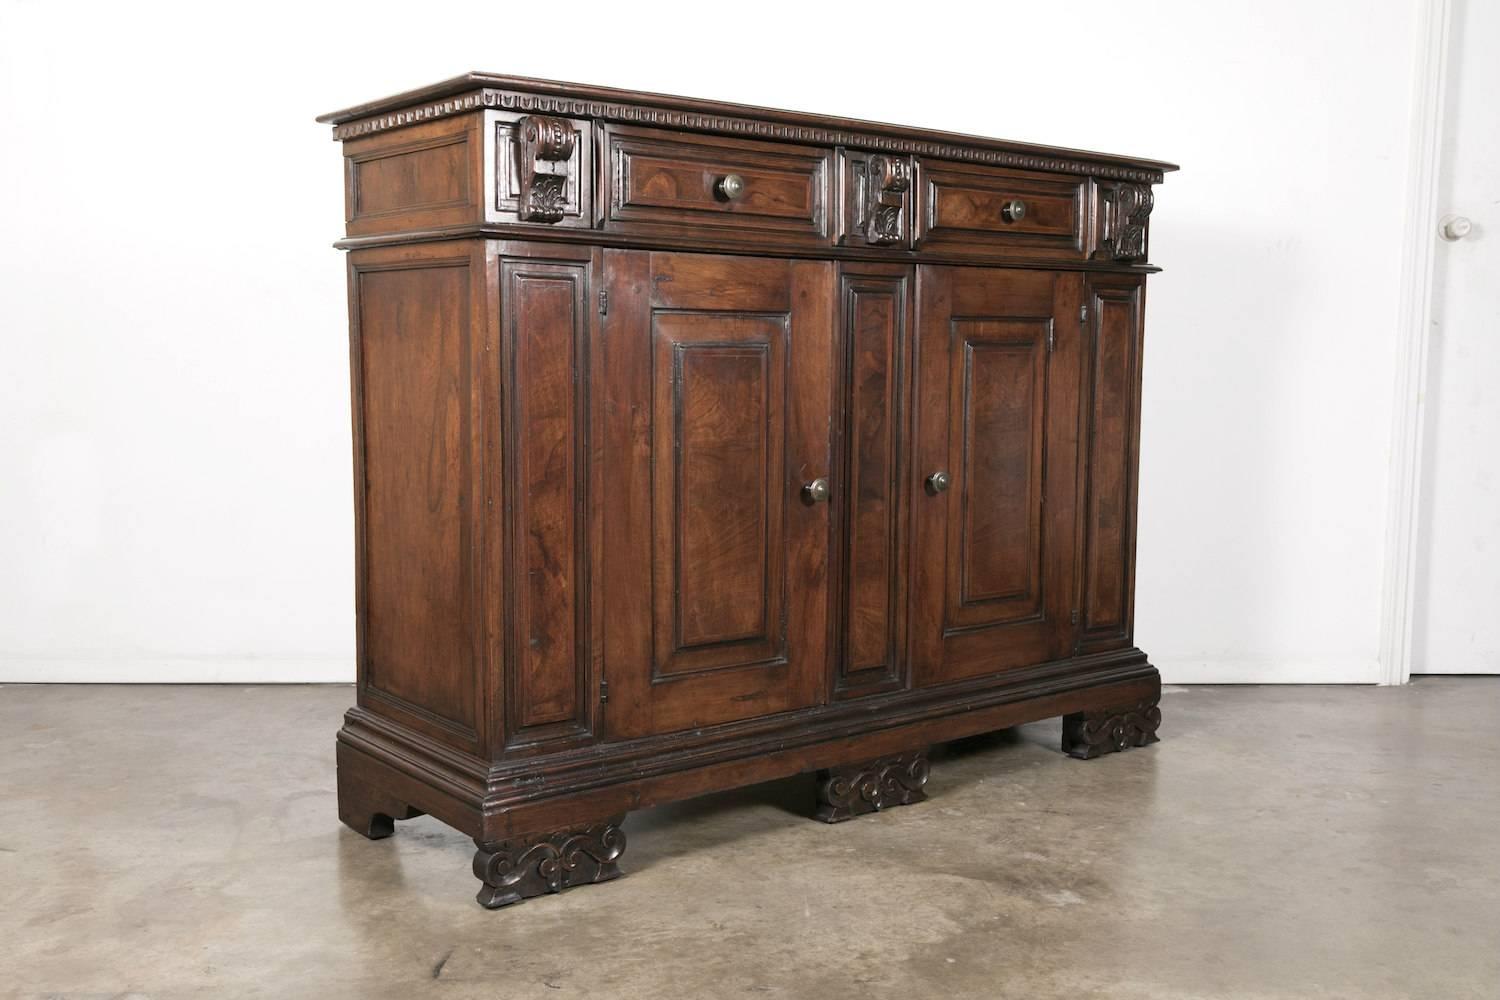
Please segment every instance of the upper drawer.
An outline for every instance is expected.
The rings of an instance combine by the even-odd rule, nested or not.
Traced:
[[[1085,254],[1084,223],[1086,216],[1088,178],[980,167],[925,159],[919,163],[917,247],[963,254],[994,255],[1000,247],[1018,256],[1081,260]]]
[[[604,129],[604,148],[609,172],[603,219],[605,231],[642,235],[689,235],[730,231],[753,239],[761,235],[769,242],[825,245],[829,242],[828,193],[831,154],[829,150],[610,125]]]

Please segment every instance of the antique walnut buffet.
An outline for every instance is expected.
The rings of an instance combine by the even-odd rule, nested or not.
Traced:
[[[1059,715],[1065,752],[1082,758],[1156,740],[1160,676],[1132,640],[1142,323],[1152,189],[1172,164],[718,103],[478,73],[325,116],[344,148],[350,306],[357,545],[358,694],[337,741],[339,816],[365,837],[389,836],[396,820],[428,813],[475,838],[479,899],[487,907],[618,876],[628,810],[802,772],[817,772],[817,818],[831,822],[923,798],[931,744]]]

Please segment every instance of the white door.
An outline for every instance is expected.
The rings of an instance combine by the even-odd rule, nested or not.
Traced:
[[[1500,60],[1493,56],[1494,43],[1500,40],[1500,4],[1491,0],[1454,0],[1451,10],[1445,116],[1438,203],[1448,225],[1444,234],[1436,226],[1430,237],[1437,241],[1430,354],[1412,662],[1413,673],[1500,673],[1500,113],[1495,108],[1500,89]]]

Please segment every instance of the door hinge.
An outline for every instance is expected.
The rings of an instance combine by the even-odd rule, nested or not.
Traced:
[[[601,679],[599,689],[599,700],[602,705],[608,702],[608,681]]]
[[[1078,609],[1072,609],[1070,616],[1070,624],[1077,625],[1080,619],[1080,613]]]
[[[1046,348],[1049,354],[1055,350],[1055,331],[1049,327],[1046,338]]]
[[[1080,305],[1079,316],[1080,324],[1083,325],[1087,323],[1088,315],[1088,304],[1086,302]]]
[[[601,289],[599,293],[599,315],[607,315],[608,307],[608,289]]]

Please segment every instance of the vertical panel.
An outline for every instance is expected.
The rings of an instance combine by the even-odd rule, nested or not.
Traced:
[[[586,574],[581,543],[585,530],[580,443],[585,425],[579,390],[580,354],[586,342],[585,297],[588,270],[585,265],[508,259],[501,261],[501,295],[505,352],[503,367],[508,419],[503,434],[509,459],[510,595],[512,648],[509,657],[511,738],[534,739],[581,727],[587,662],[583,612]],[[525,732],[538,727],[553,727],[552,733]]]
[[[952,397],[956,410],[952,420],[950,454],[958,458],[957,492],[958,516],[950,526],[949,626],[967,627],[996,624],[1036,616],[1041,611],[1043,459],[1046,442],[1046,402],[1047,340],[1052,320],[969,319],[953,322],[953,337],[961,352],[953,368]]]
[[[654,319],[655,443],[654,589],[656,596],[655,672],[656,676],[744,665],[784,653],[784,515],[786,383],[785,324],[780,318],[690,311],[658,313]]]
[[[745,347],[676,347],[674,361],[674,413],[679,445],[676,450],[675,501],[678,510],[677,641],[679,648],[729,642],[765,634],[767,622],[769,489],[769,343]]]
[[[840,277],[843,314],[844,454],[840,510],[844,529],[837,638],[841,645],[834,690],[846,696],[899,687],[904,673],[900,647],[901,614],[899,607],[904,568],[900,538],[901,414],[904,408],[903,380],[905,371],[907,283],[903,269],[849,265]]]
[[[1087,481],[1084,520],[1082,628],[1084,641],[1125,638],[1128,632],[1130,608],[1130,567],[1133,548],[1134,443],[1137,419],[1138,350],[1141,326],[1140,285],[1100,286],[1090,288],[1089,392],[1084,443],[1087,466]]]
[[[476,669],[471,528],[470,277],[467,258],[429,263],[407,262],[384,269],[355,269],[354,288],[358,344],[357,361],[362,519],[362,691],[373,707],[399,710],[468,744],[476,738]]]

